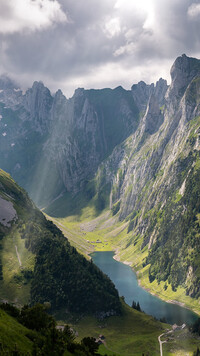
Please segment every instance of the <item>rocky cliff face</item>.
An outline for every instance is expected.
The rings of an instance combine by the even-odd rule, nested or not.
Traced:
[[[51,120],[54,122],[50,136],[46,143],[45,150],[57,163],[60,174],[67,190],[76,193],[85,186],[86,182],[93,177],[99,165],[112,151],[116,145],[120,143],[129,136],[130,132],[134,132],[138,126],[139,118],[139,111],[130,93],[119,87],[114,90],[109,89],[99,90],[90,90],[78,89],[71,100],[61,99],[62,93],[55,95],[54,106],[51,114],[57,116]]]
[[[165,96],[164,106],[159,109],[159,105],[153,94],[151,94],[144,117],[141,121],[137,131],[126,140],[122,147],[117,147],[98,173],[100,177],[103,171],[107,179],[106,183],[111,182],[112,188],[112,205],[120,200],[120,207],[119,218],[122,220],[126,218],[130,219],[128,231],[133,231],[127,247],[130,251],[132,244],[139,242],[142,250],[147,244],[149,252],[146,262],[151,264],[150,273],[150,279],[168,280],[174,289],[181,283],[186,289],[188,294],[195,296],[200,296],[199,282],[200,278],[198,263],[198,253],[200,245],[199,220],[200,199],[197,193],[199,189],[199,153],[200,147],[199,143],[200,123],[200,93],[199,89],[200,81],[199,71],[200,67],[200,61],[188,57],[184,55],[176,60],[172,68],[172,82]]]
[[[131,91],[125,91],[121,86],[115,89],[91,90],[78,89],[70,100],[66,99],[60,90],[53,97],[48,89],[40,82],[35,82],[32,88],[27,90],[25,94],[10,85],[4,85],[0,95],[0,112],[1,118],[0,127],[2,138],[0,166],[10,172],[29,192],[36,202],[40,204],[42,195],[43,202],[57,195],[66,189],[74,194],[84,187],[88,180],[93,177],[100,163],[111,153],[114,148],[136,130],[139,123],[139,109],[134,100]]]

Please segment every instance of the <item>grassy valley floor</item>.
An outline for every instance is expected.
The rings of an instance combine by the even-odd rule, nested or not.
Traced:
[[[159,284],[156,279],[150,284],[148,276],[149,265],[143,267],[143,263],[148,253],[147,245],[142,251],[141,248],[141,241],[134,236],[132,232],[127,233],[128,222],[119,222],[116,215],[112,217],[112,213],[108,210],[103,211],[101,215],[97,216],[95,210],[91,205],[81,210],[78,215],[69,216],[65,218],[57,218],[47,217],[50,219],[62,230],[64,234],[69,240],[71,244],[77,248],[79,252],[83,254],[89,258],[89,254],[95,251],[116,251],[116,259],[131,266],[137,274],[140,285],[152,294],[157,296],[163,300],[172,303],[176,303],[192,310],[200,316],[200,300],[186,296],[184,288],[178,287],[176,291],[172,291],[171,285],[169,285],[162,281]]]

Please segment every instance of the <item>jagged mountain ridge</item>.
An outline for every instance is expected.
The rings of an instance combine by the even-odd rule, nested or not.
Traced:
[[[2,85],[0,89],[0,126],[1,140],[0,147],[1,153],[0,166],[11,174],[21,184],[25,187],[38,204],[44,204],[45,197],[47,201],[54,198],[66,189],[74,194],[83,189],[85,185],[94,175],[100,163],[111,153],[115,146],[124,141],[130,134],[136,130],[139,122],[140,107],[136,103],[131,91],[127,91],[120,87],[115,89],[91,90],[77,89],[73,97],[68,101],[59,89],[53,97],[47,88],[40,82],[35,82],[32,88],[27,90],[24,94],[17,88],[6,87]],[[163,81],[163,85],[165,88],[167,83]],[[148,101],[148,95],[143,99]]]
[[[10,129],[11,138],[2,132],[4,143],[0,148],[3,153],[0,163],[28,188],[37,203],[41,202],[40,197],[46,202],[67,190],[75,194],[86,189],[92,180],[92,192],[87,199],[97,195],[102,199],[103,191],[110,195],[110,208],[117,203],[119,220],[126,219],[130,221],[128,231],[133,231],[125,248],[131,254],[131,244],[140,244],[142,249],[148,246],[149,254],[144,264],[151,264],[149,278],[168,281],[175,288],[182,283],[189,295],[198,297],[200,272],[198,267],[199,253],[198,217],[199,211],[198,189],[199,165],[199,105],[200,61],[183,55],[177,58],[171,70],[172,82],[169,88],[165,80],[160,79],[155,86],[142,82],[132,86],[131,91],[127,91],[120,87],[115,89],[93,90],[78,89],[73,97],[67,101],[60,90],[54,96],[40,83],[36,83],[24,95],[17,89],[10,91],[3,90],[0,95],[2,117],[9,109],[11,117],[16,116],[17,125],[15,135],[19,151],[13,156],[13,128]],[[20,164],[18,153],[22,153],[24,161]],[[7,157],[12,157],[9,168]],[[3,118],[0,124],[7,125]],[[181,268],[176,267],[180,262]]]

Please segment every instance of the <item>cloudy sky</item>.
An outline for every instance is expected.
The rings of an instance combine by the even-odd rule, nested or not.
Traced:
[[[6,73],[17,80],[24,87],[31,86],[34,80],[42,80],[53,92],[60,87],[67,97],[73,96],[74,91],[77,87],[92,88],[115,87],[119,85],[129,89],[133,83],[143,80],[149,83],[154,82],[161,77],[170,80],[170,68],[176,57],[184,53],[189,56],[200,58],[200,1],[190,0],[0,0],[0,73]]]

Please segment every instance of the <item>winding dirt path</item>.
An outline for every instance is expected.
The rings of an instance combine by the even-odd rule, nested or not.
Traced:
[[[164,333],[160,335],[159,334],[158,339],[160,347],[160,356],[163,356],[162,344],[166,342],[166,339],[165,341],[161,341],[161,337],[166,334]]]
[[[161,335],[158,336],[158,339],[160,347],[160,356],[163,356],[163,353],[162,344],[167,342],[167,340],[161,341],[161,338],[163,335],[167,336],[167,334],[171,334],[172,332],[172,330],[170,330],[166,332],[161,334]]]

